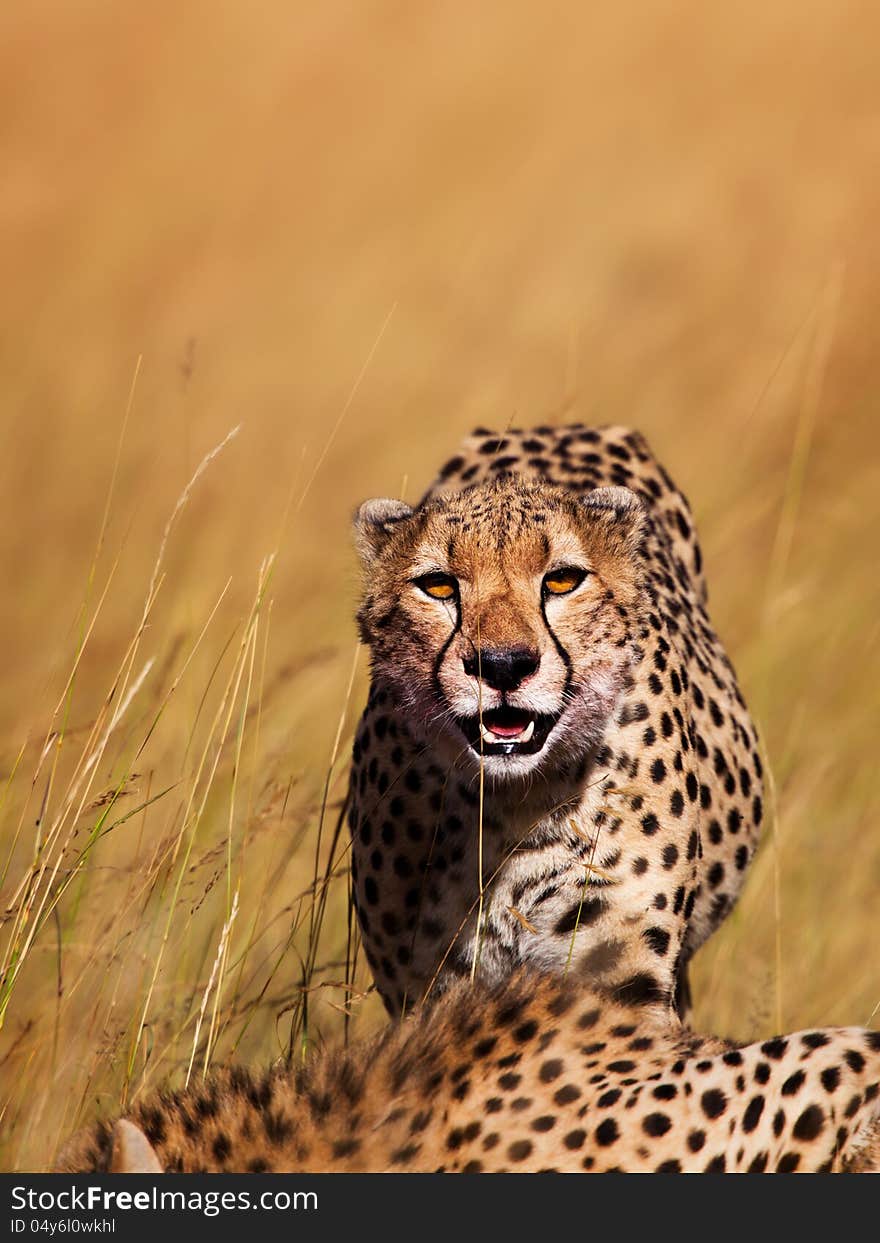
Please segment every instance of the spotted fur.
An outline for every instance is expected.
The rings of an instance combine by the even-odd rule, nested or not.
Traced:
[[[455,984],[434,1007],[390,1028],[376,1041],[344,1052],[322,1053],[297,1074],[279,1068],[259,1077],[239,1068],[227,1069],[190,1091],[163,1094],[136,1105],[123,1126],[99,1123],[72,1141],[58,1160],[61,1171],[238,1171],[447,1171],[815,1172],[878,1168],[877,1126],[880,1121],[880,1033],[853,1029],[806,1031],[739,1048],[689,1032],[671,1017],[619,1004],[568,980],[520,972],[503,986]]]
[[[726,654],[709,621],[700,549],[688,504],[637,432],[577,426],[494,433],[480,429],[461,447],[415,510],[395,501],[368,502],[355,523],[365,577],[359,624],[373,661],[370,696],[353,745],[350,817],[355,899],[367,955],[388,1010],[395,1013],[464,974],[500,981],[522,962],[557,971],[577,961],[600,986],[613,986],[622,1000],[685,1009],[687,960],[733,907],[758,838],[763,815],[762,767],[756,734]],[[542,722],[563,711],[538,754],[479,755],[467,741],[459,721],[503,703],[528,709]],[[569,598],[542,597],[542,576],[557,563],[576,563],[587,575]],[[489,652],[537,670],[501,692],[486,681]],[[430,572],[447,574],[458,584],[456,600],[429,600],[413,581]]]

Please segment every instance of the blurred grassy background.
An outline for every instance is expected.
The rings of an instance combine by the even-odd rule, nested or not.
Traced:
[[[575,3],[415,5],[389,1],[314,5],[33,0],[0,10],[0,378],[2,382],[0,704],[3,989],[0,1076],[3,1168],[39,1168],[75,1124],[164,1078],[230,1055],[265,1059],[350,1026],[363,1031],[381,1019],[362,964],[351,979],[344,846],[333,842],[351,729],[366,681],[351,620],[356,578],[347,529],[353,505],[370,494],[419,494],[438,464],[470,426],[577,419],[638,425],[694,503],[707,557],[713,612],[761,723],[778,785],[779,837],[758,855],[743,903],[696,963],[697,1021],[740,1037],[810,1023],[867,1022],[880,1001],[876,937],[880,852],[876,774],[878,639],[880,216],[880,18],[867,3],[619,4],[602,13]],[[173,524],[157,578],[160,588],[132,653],[167,519],[200,460],[240,422],[241,431],[206,468]],[[261,563],[277,549],[273,572],[257,596]]]

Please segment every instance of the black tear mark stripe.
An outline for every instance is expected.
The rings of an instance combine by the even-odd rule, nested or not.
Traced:
[[[432,678],[433,691],[440,701],[444,699],[443,691],[440,681],[440,671],[445,656],[456,636],[461,632],[462,624],[462,613],[460,601],[456,604],[456,620],[452,630],[440,649],[434,663]]]
[[[556,635],[548,620],[546,612],[546,602],[542,596],[540,603],[541,616],[547,631],[565,667],[565,682],[560,699],[561,703],[566,704],[572,681],[572,663],[569,654]]]

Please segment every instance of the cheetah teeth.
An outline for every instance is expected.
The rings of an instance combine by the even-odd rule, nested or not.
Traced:
[[[535,725],[534,719],[531,719],[519,734],[500,736],[492,732],[485,724],[481,724],[481,732],[483,740],[493,745],[496,745],[502,742],[511,743],[525,743],[531,740],[534,733]]]

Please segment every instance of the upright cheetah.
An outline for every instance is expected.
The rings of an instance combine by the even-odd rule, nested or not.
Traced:
[[[256,1078],[241,1068],[223,1071],[195,1089],[146,1099],[115,1125],[99,1123],[70,1143],[58,1162],[61,1171],[177,1172],[468,1171],[797,1172],[877,1168],[880,1109],[880,1033],[849,1029],[803,1032],[739,1048],[689,1033],[670,1017],[617,1003],[574,982],[522,971],[501,986],[454,984],[432,1009],[388,1028],[376,1041],[345,1051],[322,1055],[297,1073],[276,1070]]]
[[[372,656],[372,690],[354,742],[349,819],[356,904],[367,955],[387,1007],[393,1013],[464,974],[498,981],[524,961],[559,971],[579,962],[597,984],[614,987],[620,1000],[684,1007],[686,961],[726,915],[738,895],[762,822],[762,769],[755,732],[727,657],[708,620],[700,550],[688,504],[638,433],[619,428],[574,427],[473,433],[415,509],[391,499],[366,502],[356,517],[356,539],[365,573],[359,628]]]

